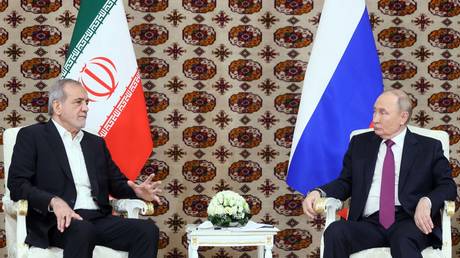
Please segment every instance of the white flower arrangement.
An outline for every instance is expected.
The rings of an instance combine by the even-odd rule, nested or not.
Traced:
[[[218,193],[212,198],[208,206],[207,212],[209,221],[214,225],[223,227],[234,226],[244,226],[248,222],[251,217],[250,209],[248,204],[244,198],[237,193],[232,191],[226,190]]]

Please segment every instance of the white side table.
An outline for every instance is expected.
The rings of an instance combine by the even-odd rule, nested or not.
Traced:
[[[250,231],[239,231],[231,228],[211,229],[198,229],[196,224],[190,224],[186,226],[188,245],[188,258],[198,258],[198,246],[258,246],[258,258],[272,258],[272,252],[274,237],[279,230],[275,227],[271,228],[264,228],[254,229]]]

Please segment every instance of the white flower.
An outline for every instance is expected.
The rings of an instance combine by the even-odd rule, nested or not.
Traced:
[[[222,206],[218,206],[217,208],[216,206],[215,213],[213,214],[221,215],[225,214],[225,211],[223,207]]]
[[[226,207],[224,208],[225,214],[231,215],[232,214],[231,207]]]
[[[221,204],[223,204],[224,198],[224,196],[222,194],[218,195],[220,194],[216,195],[217,202]]]
[[[247,202],[246,201],[243,205],[245,211],[247,212],[251,211],[250,210],[249,206]]]
[[[249,207],[245,199],[239,194],[232,191],[226,190],[227,191],[222,191],[216,194],[211,200],[209,204],[207,209],[208,215],[214,216],[223,215],[227,214],[235,219],[243,219],[246,215],[250,213]]]

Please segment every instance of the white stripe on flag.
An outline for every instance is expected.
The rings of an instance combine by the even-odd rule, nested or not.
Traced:
[[[352,5],[350,1],[336,0],[326,0],[322,11],[321,20],[326,22],[320,22],[316,35],[305,75],[297,120],[292,143],[290,159],[291,160],[295,149],[301,136],[324,92],[354,32],[358,23],[362,17],[365,7],[365,0],[354,0]]]

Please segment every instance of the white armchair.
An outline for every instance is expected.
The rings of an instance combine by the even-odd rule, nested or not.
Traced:
[[[426,248],[422,253],[423,258],[448,258],[452,257],[451,221],[451,217],[455,212],[455,203],[452,201],[445,201],[443,209],[441,210],[442,214],[442,248],[441,250],[430,247]],[[336,220],[336,213],[342,206],[342,201],[332,198],[321,198],[315,205],[315,210],[319,213],[325,213],[326,218],[325,227],[326,228],[333,222]],[[409,126],[409,130],[412,132],[439,140],[442,144],[444,155],[449,159],[449,137],[447,133],[443,131],[438,131],[420,128],[419,127]],[[378,248],[367,249],[353,254],[349,258],[366,258],[370,257],[375,258],[392,258],[389,247],[380,247]],[[372,129],[362,129],[360,130],[356,130],[351,133],[350,138],[355,135],[374,130]],[[320,256],[323,257],[323,238],[321,244]]]
[[[56,247],[52,247],[45,249],[34,247],[30,247],[24,242],[27,234],[26,227],[26,218],[28,206],[27,200],[21,200],[17,202],[13,202],[10,198],[10,193],[6,185],[8,175],[8,171],[17,134],[20,128],[11,128],[4,131],[3,137],[4,147],[5,193],[2,200],[5,213],[5,227],[7,247],[8,257],[13,258],[24,258],[28,257],[47,258],[61,258],[63,255],[63,250]],[[122,200],[113,200],[111,203],[116,212],[127,212],[129,218],[138,218],[139,214],[144,215],[153,215],[153,204],[139,200],[132,200],[124,199]],[[128,258],[128,253],[111,249],[103,246],[96,246],[93,252],[93,257]]]

